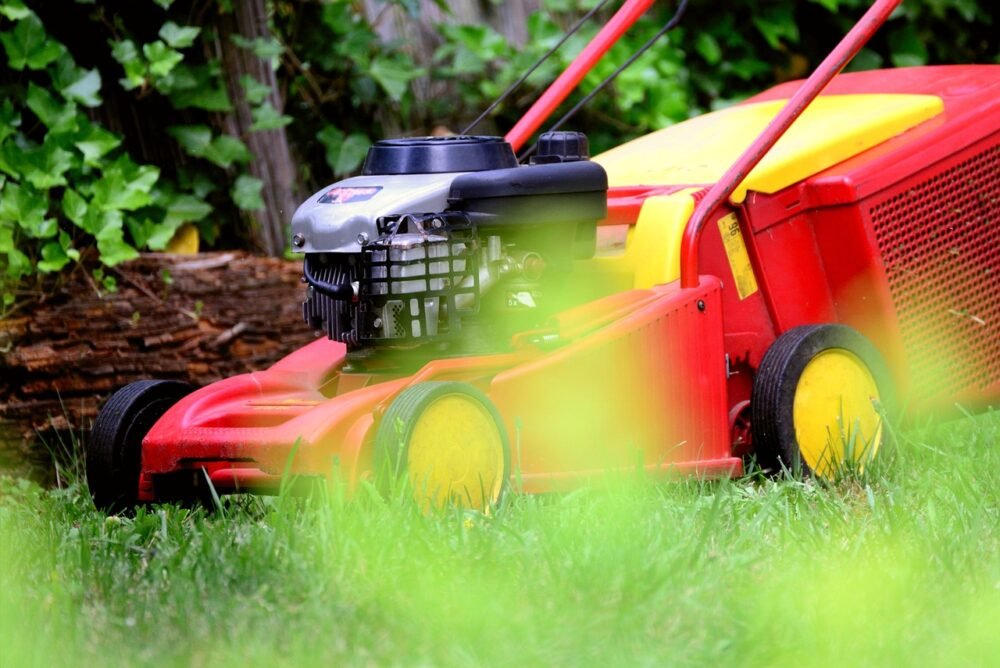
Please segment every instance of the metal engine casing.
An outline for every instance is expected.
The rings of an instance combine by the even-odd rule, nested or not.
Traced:
[[[294,248],[295,252],[314,253],[358,253],[366,242],[378,238],[377,220],[386,216],[443,211],[448,208],[448,196],[452,182],[463,173],[378,175],[352,177],[333,184],[317,192],[299,206],[292,219],[291,228],[293,239],[302,238],[302,245]]]
[[[517,285],[516,299],[489,299],[493,312],[501,302],[535,310],[538,296],[572,269],[573,259],[592,256],[597,220],[606,214],[607,177],[602,167],[583,158],[519,166],[508,143],[493,137],[390,139],[375,144],[369,152],[363,175],[339,181],[315,193],[299,207],[292,219],[293,251],[305,253],[304,274],[309,290],[303,316],[308,323],[354,349],[370,345],[414,345],[442,338],[454,339],[465,320],[479,313],[480,298],[500,285]]]

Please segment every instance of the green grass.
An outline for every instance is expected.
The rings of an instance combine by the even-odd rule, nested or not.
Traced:
[[[803,480],[654,483],[642,480],[614,480],[601,487],[547,498],[512,496],[496,518],[457,514],[427,519],[400,502],[384,503],[368,492],[349,502],[335,489],[320,499],[232,499],[221,514],[164,506],[142,511],[134,518],[106,518],[94,510],[80,485],[49,491],[9,478],[0,481],[0,666],[59,665],[338,665],[343,664],[498,665],[990,665],[1000,654],[1000,502],[1000,414],[994,413],[909,434],[886,463],[829,486]]]

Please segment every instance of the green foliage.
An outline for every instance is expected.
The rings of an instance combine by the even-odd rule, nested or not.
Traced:
[[[194,157],[203,158],[216,165],[223,168],[228,168],[235,163],[245,163],[249,161],[251,156],[245,144],[236,137],[225,135],[213,136],[212,129],[205,125],[179,125],[168,127],[168,133],[176,139],[186,153]]]
[[[345,1],[297,3],[284,0],[274,0],[274,28],[283,38],[287,51],[285,63],[288,86],[288,105],[286,111],[295,121],[288,128],[292,141],[307,158],[302,168],[303,177],[314,186],[329,179],[330,172],[335,177],[345,176],[358,168],[371,141],[382,136],[412,131],[420,132],[428,123],[428,110],[417,110],[411,83],[431,73],[417,65],[401,44],[385,43],[379,39],[361,4]],[[419,15],[420,3],[395,0],[386,4],[401,6],[411,16]]]
[[[232,199],[240,208],[248,210],[260,210],[264,208],[263,200],[261,195],[262,187],[262,180],[248,175],[241,175],[236,180],[231,192]]]
[[[81,69],[67,48],[47,32],[39,16],[20,1],[4,0],[0,5],[0,38],[6,58],[0,67],[31,73],[6,86],[0,109],[0,170],[3,180],[0,195],[0,292],[4,309],[14,303],[18,286],[32,277],[57,272],[87,256],[108,267],[137,256],[139,249],[163,250],[181,224],[198,222],[205,238],[213,240],[216,227],[208,221],[214,207],[204,199],[216,190],[211,170],[234,171],[231,201],[237,208],[260,209],[260,181],[238,173],[252,158],[240,137],[214,133],[208,124],[179,124],[167,128],[167,134],[195,161],[193,174],[176,169],[176,179],[166,176],[158,166],[136,163],[123,148],[123,137],[89,119],[85,109],[100,107],[105,79],[99,69]],[[133,37],[119,18],[109,45],[111,55],[121,68],[110,79],[140,99],[159,95],[175,110],[192,109],[197,115],[232,110],[218,59],[201,62],[187,55],[203,35],[202,28],[165,19],[158,29],[156,39],[145,41]],[[279,127],[290,122],[268,102],[255,108],[256,129]],[[270,90],[247,80],[248,93],[259,104]],[[102,274],[97,283],[114,282]]]
[[[101,263],[110,266],[138,255],[135,246],[125,239],[125,226],[145,221],[164,221],[176,202],[174,196],[157,187],[160,170],[154,166],[137,164],[119,150],[121,138],[89,120],[83,108],[101,105],[101,73],[79,68],[65,47],[48,35],[38,17],[20,3],[5,1],[1,14],[11,21],[0,34],[9,69],[38,71],[11,88],[0,107],[0,172],[4,173],[0,205],[0,289],[5,307],[13,303],[16,286],[27,276],[56,272],[81,257],[79,245],[94,245]]]
[[[562,36],[595,0],[548,0],[528,19],[526,44],[518,46],[487,25],[458,25],[447,15],[449,3],[435,2],[447,20],[431,26],[421,12],[428,0],[388,0],[376,16],[369,4],[346,0],[266,0],[271,37],[249,39],[235,35],[225,44],[219,28],[234,12],[231,0],[208,0],[196,6],[171,0],[138,0],[111,11],[101,3],[77,2],[55,10],[53,3],[0,0],[0,294],[6,306],[13,302],[19,285],[84,261],[114,265],[144,249],[162,250],[180,224],[195,222],[206,243],[238,243],[243,235],[240,212],[262,209],[261,182],[248,174],[250,136],[234,136],[224,118],[243,100],[249,105],[251,132],[286,132],[299,168],[300,194],[359,170],[371,141],[386,136],[429,133],[439,126],[458,132]],[[869,0],[735,0],[724,5],[692,2],[682,25],[643,56],[570,123],[589,133],[594,151],[702,112],[727,105],[782,80],[805,75],[862,13]],[[851,65],[852,69],[1000,60],[993,13],[983,0],[909,0]],[[597,21],[574,37],[476,132],[503,134],[597,30]],[[627,36],[612,48],[554,118],[602,80],[657,31],[673,10],[673,3],[656,3]],[[276,73],[277,90],[247,74],[228,84],[219,54],[226,47],[260,58]],[[141,140],[100,117],[111,97],[116,107],[169,120],[146,130]],[[408,41],[381,38],[386,13],[400,13],[404,35],[435,30],[433,54],[415,53]],[[174,153],[189,158],[178,165],[147,148],[158,142],[170,142]],[[81,20],[60,27],[57,19],[68,12]],[[91,57],[102,48],[111,58]]]

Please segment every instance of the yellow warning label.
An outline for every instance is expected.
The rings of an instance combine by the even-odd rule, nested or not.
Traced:
[[[731,213],[719,219],[718,224],[728,261],[734,278],[737,291],[741,301],[759,290],[740,229],[736,215]]]

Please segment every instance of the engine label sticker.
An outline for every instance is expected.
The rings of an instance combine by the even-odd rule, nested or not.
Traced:
[[[724,247],[733,276],[738,294],[741,300],[745,299],[758,291],[758,285],[750,261],[747,249],[741,233],[736,214],[731,213],[719,219],[718,224]]]
[[[366,201],[372,199],[378,192],[382,190],[382,186],[373,186],[369,187],[336,187],[331,189],[325,193],[318,199],[318,203],[327,204],[342,204],[360,202]]]

